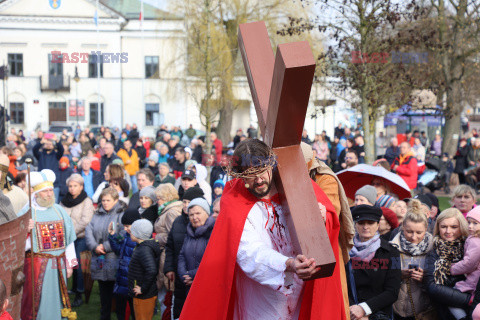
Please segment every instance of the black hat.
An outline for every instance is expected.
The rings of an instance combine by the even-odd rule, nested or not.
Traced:
[[[432,206],[434,206],[438,208],[439,208],[439,201],[437,197],[432,193],[426,193],[425,195],[429,198],[432,204]]]
[[[182,174],[181,179],[184,180],[182,179],[187,179],[192,180],[196,178],[196,173],[191,170],[184,170],[186,171]]]
[[[426,205],[430,210],[432,207],[432,202],[430,198],[430,197],[425,194],[419,194],[414,197],[415,198],[404,199],[404,200],[407,204],[410,200],[415,199],[419,200],[422,204]]]
[[[353,220],[356,222],[363,221],[365,220],[379,222],[382,215],[382,210],[378,207],[373,206],[364,204],[356,206],[355,206],[352,211]]]
[[[204,192],[203,191],[200,187],[194,186],[185,191],[182,200],[190,200],[190,201],[196,198],[201,198],[204,196]]]
[[[129,208],[128,208],[123,215],[121,219],[121,223],[124,225],[132,225],[135,221],[140,219],[141,218],[139,213],[137,209]]]

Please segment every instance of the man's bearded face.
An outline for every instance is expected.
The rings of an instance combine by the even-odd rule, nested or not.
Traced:
[[[249,185],[248,189],[252,194],[258,198],[262,198],[267,195],[270,191],[272,186],[272,169],[270,168],[257,175],[259,176],[253,177],[245,178],[245,183]]]
[[[47,189],[39,192],[35,195],[37,203],[41,206],[44,207],[51,207],[53,206],[55,202],[55,198],[54,194],[53,189]]]

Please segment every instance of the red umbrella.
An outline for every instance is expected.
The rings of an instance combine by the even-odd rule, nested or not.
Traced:
[[[411,194],[409,187],[401,177],[396,174],[386,170],[383,167],[364,164],[360,164],[351,168],[338,172],[337,176],[342,183],[347,196],[353,200],[357,190],[366,185],[371,185],[373,180],[377,178],[381,179],[389,186],[392,193],[397,195],[399,199],[410,198]]]

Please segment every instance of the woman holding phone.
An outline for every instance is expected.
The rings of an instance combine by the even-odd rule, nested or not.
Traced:
[[[464,276],[455,276],[451,275],[450,268],[452,264],[462,260],[464,252],[464,242],[468,235],[468,224],[461,211],[455,208],[450,208],[445,210],[437,217],[434,232],[433,249],[428,253],[425,261],[424,280],[424,285],[427,292],[433,305],[437,311],[438,319],[443,320],[454,319],[448,307],[462,308],[465,309],[469,307],[471,294],[461,292],[453,288],[456,282],[464,279]]]
[[[402,272],[402,280],[398,299],[393,306],[395,319],[417,319],[419,314],[434,311],[428,309],[431,306],[429,298],[422,286],[424,276],[425,260],[427,253],[432,250],[433,242],[433,236],[427,232],[428,224],[427,216],[422,211],[422,204],[419,200],[413,199],[406,215],[402,223],[401,231],[394,237],[390,243],[400,252],[400,265]]]

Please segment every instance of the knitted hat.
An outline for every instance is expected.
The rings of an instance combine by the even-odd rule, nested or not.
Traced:
[[[377,207],[364,204],[356,206],[352,209],[352,214],[354,222],[365,221],[363,220],[379,222],[382,215],[382,211],[381,209]]]
[[[159,159],[158,153],[156,152],[151,152],[149,158],[148,157],[149,162],[150,160],[156,162],[154,163],[158,163]]]
[[[203,191],[200,187],[194,186],[185,191],[182,200],[190,200],[190,201],[196,198],[201,198],[204,196],[204,192]]]
[[[480,223],[480,206],[478,206],[476,207],[470,211],[468,213],[466,217],[467,218],[471,218],[476,220],[476,221]]]
[[[141,219],[140,215],[137,209],[132,208],[128,208],[123,215],[121,219],[121,223],[124,225],[131,225],[137,220]]]
[[[355,196],[359,195],[364,197],[368,200],[371,205],[374,205],[376,201],[376,197],[377,193],[375,187],[374,187],[370,185],[366,185],[356,191]]]
[[[70,165],[68,157],[63,156],[59,161],[59,164],[66,163],[67,167],[68,166]]]
[[[146,240],[151,239],[153,230],[153,226],[151,222],[149,220],[145,219],[140,219],[133,222],[133,223],[130,230],[132,235],[141,240]]]
[[[149,197],[152,201],[154,204],[157,200],[155,192],[155,188],[152,186],[146,186],[140,191],[139,196],[142,197]]]
[[[395,200],[392,196],[388,195],[383,195],[379,197],[375,204],[376,206],[381,207],[385,207],[389,208],[395,201]]]
[[[388,223],[391,227],[392,230],[398,227],[399,225],[398,219],[396,213],[390,209],[385,207],[381,207],[382,212],[384,217]]]
[[[195,206],[199,206],[200,207],[209,215],[210,215],[210,206],[209,206],[207,201],[203,198],[195,198],[190,202],[188,206],[188,210],[193,207]]]
[[[213,185],[213,189],[217,188],[218,187],[222,187],[220,188],[224,189],[225,185],[224,181],[220,179],[219,179],[215,181]]]
[[[195,160],[189,159],[191,160],[187,160],[185,163],[185,169],[186,169],[193,165],[194,167],[197,163],[197,161]]]

